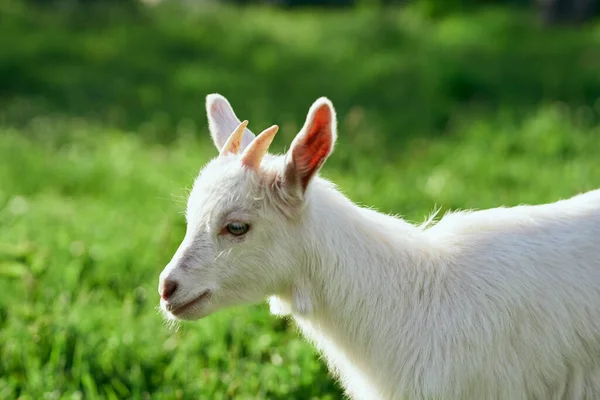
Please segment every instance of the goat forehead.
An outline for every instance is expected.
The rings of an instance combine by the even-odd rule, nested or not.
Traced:
[[[218,157],[210,161],[200,172],[194,183],[192,191],[192,196],[197,198],[220,197],[230,195],[242,194],[260,189],[260,180],[255,172],[250,171],[243,167],[239,156],[227,156],[225,157]],[[269,171],[274,171],[278,169],[283,160],[282,156],[276,156],[267,154],[263,160],[261,167],[262,173]]]
[[[196,224],[209,222],[211,217],[234,209],[250,211],[256,204],[256,200],[262,198],[263,189],[260,176],[273,173],[282,168],[285,156],[266,154],[261,165],[261,172],[258,174],[243,167],[239,155],[219,156],[207,163],[196,179],[189,197],[186,213],[189,222]]]
[[[257,180],[252,178],[252,173],[242,168],[238,160],[217,158],[206,165],[202,170],[196,179],[189,197],[187,210],[188,218],[196,220],[203,219],[215,213],[226,211],[226,209],[235,206],[242,207],[249,204],[257,189]]]
[[[247,175],[240,165],[234,165],[238,163],[211,162],[200,172],[194,183],[193,192],[195,195],[208,196],[213,196],[229,192],[234,189],[247,180]]]

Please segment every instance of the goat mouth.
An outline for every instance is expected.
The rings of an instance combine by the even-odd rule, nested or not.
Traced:
[[[203,292],[200,295],[188,302],[174,309],[170,310],[169,309],[170,313],[176,316],[182,314],[188,310],[192,308],[203,301],[209,298],[211,294],[210,290],[207,290]]]

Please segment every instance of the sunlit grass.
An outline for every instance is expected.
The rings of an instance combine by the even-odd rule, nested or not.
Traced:
[[[50,122],[56,131],[36,140],[21,136],[16,130],[4,129],[0,135],[0,180],[3,186],[0,195],[0,292],[2,319],[0,334],[0,393],[4,399],[20,394],[27,398],[40,398],[44,393],[71,394],[142,398],[146,392],[157,398],[208,396],[212,398],[307,398],[337,392],[313,350],[286,322],[269,316],[266,305],[240,307],[176,329],[169,328],[156,309],[158,275],[184,233],[183,206],[186,191],[201,165],[216,153],[203,130],[195,138],[184,136],[168,147],[146,144],[134,135],[66,121]],[[600,186],[597,130],[579,128],[563,110],[542,109],[521,125],[502,120],[470,122],[444,140],[410,142],[392,163],[362,156],[360,147],[343,146],[345,154],[333,153],[323,172],[355,201],[421,222],[436,205],[446,209],[554,201]],[[348,140],[343,130],[339,133],[340,144]]]
[[[321,172],[354,201],[420,223],[435,209],[481,208],[553,201],[600,187],[600,102],[600,47],[593,27],[542,32],[521,15],[499,10],[433,20],[411,10],[318,13],[249,8],[239,12],[229,8],[182,14],[181,10],[162,8],[141,16],[110,14],[81,19],[79,14],[16,10],[7,24],[0,25],[0,260],[0,399],[84,398],[135,399],[335,399],[341,395],[313,348],[302,340],[291,323],[269,315],[265,304],[234,308],[193,323],[169,326],[157,309],[157,278],[185,233],[184,206],[189,188],[202,165],[217,153],[206,130],[204,95],[221,91],[255,132],[275,123],[282,127],[272,147],[282,153],[302,124],[311,102],[323,95],[331,98],[338,112],[339,130],[337,148]]]

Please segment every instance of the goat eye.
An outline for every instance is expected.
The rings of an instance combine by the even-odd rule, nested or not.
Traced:
[[[249,229],[249,224],[238,222],[233,222],[226,225],[227,232],[235,236],[240,236],[246,233]]]

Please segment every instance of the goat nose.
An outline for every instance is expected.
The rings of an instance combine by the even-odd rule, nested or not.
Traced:
[[[178,287],[178,283],[172,280],[165,280],[163,283],[161,293],[160,293],[163,300],[167,300],[174,294]]]

